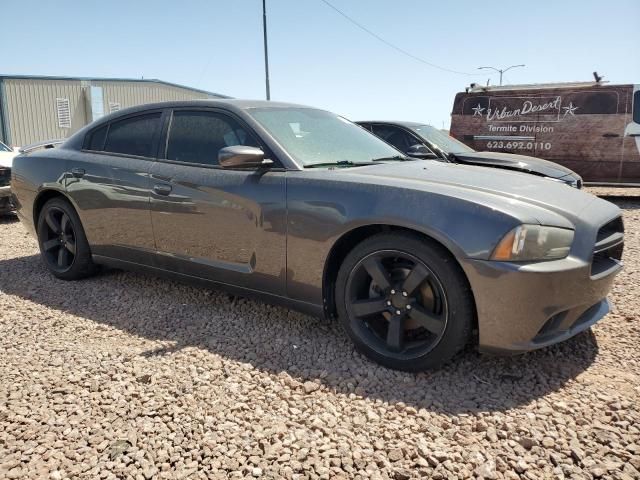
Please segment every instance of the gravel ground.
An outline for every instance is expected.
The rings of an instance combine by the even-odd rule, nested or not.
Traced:
[[[618,198],[635,197],[640,197],[640,187],[620,188],[622,187],[585,187],[585,189],[594,194],[605,198],[610,197]]]
[[[355,352],[338,326],[280,308],[137,274],[111,271],[81,282],[67,283],[53,279],[38,261],[36,243],[15,220],[0,220],[0,478],[303,478],[509,478],[591,478],[640,479],[640,227],[640,198],[617,201],[624,210],[627,232],[624,269],[613,290],[614,311],[590,331],[557,346],[510,359],[481,356],[471,349],[441,370],[417,375],[394,372],[374,365]]]

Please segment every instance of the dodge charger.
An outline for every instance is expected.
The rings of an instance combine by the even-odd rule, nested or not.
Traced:
[[[323,110],[285,103],[235,100],[206,100],[163,103],[135,107],[106,116],[74,134],[59,148],[28,152],[13,160],[12,189],[19,219],[37,239],[44,265],[57,279],[76,280],[95,273],[101,265],[148,272],[194,282],[339,320],[360,353],[390,368],[414,371],[439,366],[472,341],[483,351],[509,353],[529,351],[564,340],[591,326],[608,312],[607,294],[621,265],[623,225],[618,207],[582,191],[527,174],[462,164],[420,161],[412,159],[345,118]]]

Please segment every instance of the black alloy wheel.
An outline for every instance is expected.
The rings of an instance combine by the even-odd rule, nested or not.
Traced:
[[[45,231],[43,232],[42,249],[46,260],[50,268],[62,272],[69,270],[73,264],[76,254],[76,235],[71,221],[69,217],[61,208],[53,207],[48,208],[45,214]]]
[[[447,297],[439,280],[426,264],[414,256],[398,250],[384,250],[370,254],[359,262],[351,272],[347,282],[347,309],[353,328],[374,349],[384,355],[400,359],[409,359],[421,356],[433,349],[441,339],[445,331],[448,318]]]
[[[464,272],[452,254],[441,245],[427,238],[414,233],[401,231],[380,233],[366,239],[354,246],[342,262],[336,279],[335,290],[336,308],[339,320],[359,351],[371,359],[387,367],[407,371],[419,371],[438,367],[456,355],[470,341],[475,315],[474,299]]]
[[[79,217],[72,205],[65,198],[57,197],[46,202],[39,214],[37,225],[37,233],[41,254],[45,264],[51,273],[60,279],[69,280],[76,280],[92,274],[98,269],[92,260],[91,251]]]

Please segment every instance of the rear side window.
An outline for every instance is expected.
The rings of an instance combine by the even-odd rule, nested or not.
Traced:
[[[235,120],[225,115],[213,112],[199,111],[176,111],[173,115],[169,133],[166,158],[170,160],[209,165],[218,165],[218,153],[220,149],[230,146],[240,145],[260,147],[255,139]]]
[[[104,147],[108,126],[106,125],[90,133],[87,140],[85,144],[85,148],[89,150],[96,151],[102,151]]]
[[[639,90],[634,93],[633,108],[633,121],[636,123],[640,124],[640,90]]]
[[[159,127],[161,112],[129,118],[110,124],[104,148],[106,152],[123,154],[146,157],[154,157],[154,152],[152,151],[155,135]]]

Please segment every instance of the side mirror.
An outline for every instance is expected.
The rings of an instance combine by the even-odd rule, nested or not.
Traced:
[[[423,159],[438,159],[439,157],[425,146],[420,144],[417,144],[412,146],[407,150],[406,154],[412,157]]]
[[[221,148],[218,154],[218,162],[221,167],[231,169],[244,169],[266,167],[273,165],[273,161],[264,158],[264,152],[260,148],[240,145]]]

